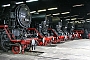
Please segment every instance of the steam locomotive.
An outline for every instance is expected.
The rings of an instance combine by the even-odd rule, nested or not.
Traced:
[[[13,3],[12,2],[10,7],[6,7],[2,8],[1,13],[0,20],[0,22],[1,20],[0,25],[4,25],[2,24],[7,25],[8,25],[10,30],[11,30],[13,34],[19,38],[21,37],[19,37],[20,35],[20,31],[24,29],[25,28],[26,28],[30,27],[31,19],[30,11],[27,5],[25,4],[23,4],[17,5]],[[22,31],[22,33],[23,33],[23,32]]]
[[[1,49],[5,50],[3,51],[8,51],[6,50],[11,49],[11,45],[13,45],[11,41],[10,40],[10,36],[11,38],[11,39],[15,40],[14,42],[13,40],[13,43],[18,42],[17,40],[24,41],[22,40],[26,39],[25,33],[26,35],[27,31],[26,29],[30,27],[31,21],[31,16],[29,7],[25,4],[22,4],[16,5],[15,2],[11,2],[9,7],[1,7],[0,10],[0,45]],[[14,34],[15,38],[15,39],[13,37]],[[7,26],[9,27],[6,27]]]

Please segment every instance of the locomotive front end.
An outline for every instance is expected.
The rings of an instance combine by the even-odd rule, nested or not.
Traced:
[[[17,40],[20,40],[18,43],[19,43],[20,46],[21,42],[19,42],[26,39],[27,37],[24,35],[27,34],[27,30],[26,29],[30,27],[31,21],[31,16],[29,7],[25,4],[20,4],[18,5],[14,3],[16,2],[11,2],[10,6],[6,7],[1,7],[0,10],[1,15],[0,16],[0,49],[4,50],[5,51],[9,51],[7,50],[11,49],[12,46],[15,45],[16,42],[17,44]],[[15,42],[10,42],[13,41]],[[29,43],[28,45],[30,45]],[[30,44],[30,41],[29,42]]]
[[[1,20],[0,25],[8,25],[10,30],[15,36],[17,39],[22,39],[24,36],[26,32],[26,28],[29,28],[31,23],[31,16],[29,7],[25,4],[22,4],[16,5],[15,2],[12,2],[9,7],[2,7],[1,9],[0,22]]]

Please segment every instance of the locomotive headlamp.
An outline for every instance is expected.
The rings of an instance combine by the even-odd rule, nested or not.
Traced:
[[[65,28],[67,28],[66,26]]]
[[[30,19],[26,19],[24,20],[28,22],[29,20]]]

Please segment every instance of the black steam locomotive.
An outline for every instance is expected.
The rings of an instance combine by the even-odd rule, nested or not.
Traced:
[[[9,29],[10,30],[12,34],[14,34],[16,39],[25,39],[25,34],[27,33],[26,28],[30,27],[31,21],[31,16],[29,7],[25,4],[22,4],[16,5],[15,2],[11,2],[9,7],[1,7],[0,10],[0,25],[8,25]],[[6,33],[5,30],[1,29],[0,30],[0,46],[2,49],[6,51],[6,50],[10,48],[10,46],[8,46],[10,42],[9,38],[8,38]]]

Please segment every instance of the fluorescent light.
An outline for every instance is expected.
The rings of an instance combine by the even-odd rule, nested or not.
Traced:
[[[70,20],[76,20],[78,18],[73,18]]]
[[[76,23],[80,23],[82,22],[76,21],[74,22]]]
[[[89,22],[90,22],[90,21],[86,21]]]
[[[16,2],[16,4],[20,4],[25,2]]]
[[[74,22],[70,22],[68,23],[72,23]]]
[[[54,8],[50,8],[47,10],[54,10],[59,8],[56,7]]]
[[[82,21],[86,21],[84,20],[79,20]]]
[[[37,1],[39,0],[28,0],[25,2],[32,2]]]
[[[42,12],[47,10],[45,9],[41,10],[38,10],[38,12]]]
[[[47,16],[51,16],[51,14],[47,14],[49,15],[45,15]]]
[[[2,7],[6,7],[11,5],[9,4],[5,4],[7,5],[2,5]]]
[[[79,16],[77,15],[72,15],[74,16],[70,16],[72,17]]]
[[[76,18],[79,19],[84,19],[82,18]]]
[[[75,5],[72,7],[83,6],[84,6],[84,4],[79,4],[81,5]]]
[[[78,15],[74,15],[72,16],[71,17],[79,16]],[[69,18],[70,16],[65,16],[67,17],[63,17],[65,18]]]
[[[75,21],[75,23],[81,23],[83,22]]]
[[[36,14],[40,14],[37,12],[33,13]]]
[[[82,22],[77,22],[80,23]]]
[[[37,11],[32,11],[29,13],[35,13]]]
[[[57,14],[52,14],[55,15],[60,15],[60,13],[55,13]]]
[[[74,22],[78,22],[80,21],[76,21]]]
[[[86,20],[90,20],[90,19],[86,19]]]
[[[80,20],[81,22],[85,22],[85,20]]]
[[[71,17],[69,16],[65,16],[67,17],[63,17],[66,18]]]
[[[67,19],[65,20],[69,20],[71,19]]]
[[[76,16],[80,16],[78,15],[73,15]]]
[[[65,13],[60,13],[63,14],[67,14],[71,12],[63,12]]]

